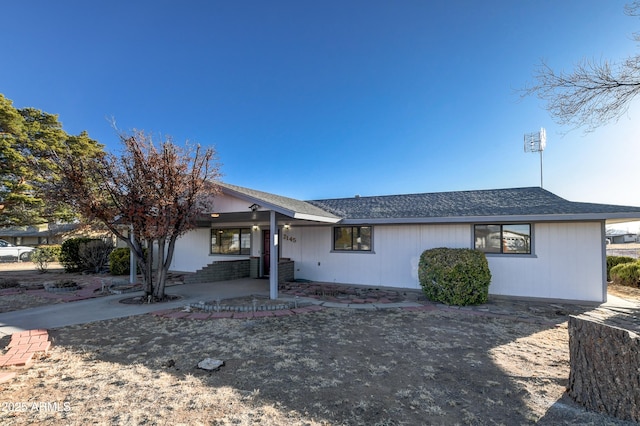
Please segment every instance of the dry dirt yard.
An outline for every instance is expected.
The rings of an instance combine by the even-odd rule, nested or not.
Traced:
[[[629,424],[604,415],[587,412],[564,394],[569,373],[567,314],[584,308],[519,304],[502,318],[472,311],[436,309],[418,312],[396,309],[375,311],[332,309],[290,317],[242,320],[224,319],[198,321],[146,315],[50,330],[54,345],[49,353],[12,381],[0,385],[0,425],[51,424],[245,425],[254,424],[279,425],[503,425],[537,424],[546,425],[622,425]],[[208,356],[226,361],[218,371],[208,372],[197,368],[197,363]],[[624,289],[615,294],[637,299],[638,291]],[[5,347],[9,338],[2,338],[0,347]]]
[[[42,289],[44,284],[49,283],[54,283],[61,280],[71,280],[82,286],[93,282],[98,278],[94,275],[76,273],[65,273],[61,265],[57,263],[52,263],[46,273],[42,273],[36,270],[33,263],[27,262],[15,263],[0,262],[0,313],[40,306],[55,303],[62,303],[63,300],[52,297],[43,297],[39,295],[37,290]],[[12,292],[19,289],[20,294],[2,294],[7,291]],[[9,282],[12,285],[19,284],[19,286],[10,288],[3,289],[3,287],[8,287]]]

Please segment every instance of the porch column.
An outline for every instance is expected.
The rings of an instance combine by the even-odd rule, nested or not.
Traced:
[[[270,299],[278,299],[278,265],[279,261],[278,244],[278,231],[276,219],[276,212],[273,210],[270,211],[270,274]]]
[[[136,273],[137,271],[137,264],[135,252],[130,247],[130,260],[129,283],[131,284],[135,284],[137,279]],[[130,225],[129,234],[129,238],[133,246],[134,238],[133,225]]]

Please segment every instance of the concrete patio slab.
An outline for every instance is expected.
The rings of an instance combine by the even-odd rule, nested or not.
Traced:
[[[144,304],[122,304],[120,300],[143,295],[142,291],[123,295],[108,296],[68,303],[63,303],[16,311],[0,313],[0,337],[27,330],[36,329],[48,329],[143,314],[164,309],[173,309],[183,307],[191,303],[254,295],[269,296],[269,281],[248,278],[229,281],[210,283],[187,284],[168,287],[166,294],[180,296],[179,300],[164,303]]]

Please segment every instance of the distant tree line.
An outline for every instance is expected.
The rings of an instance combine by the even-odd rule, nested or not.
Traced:
[[[21,226],[60,221],[68,222],[77,217],[77,213],[58,198],[47,199],[45,191],[49,184],[61,181],[60,169],[54,160],[55,154],[70,151],[79,158],[95,158],[103,153],[103,146],[83,132],[78,135],[69,135],[62,128],[57,115],[47,113],[35,108],[15,108],[10,100],[0,93],[0,226],[16,225]]]

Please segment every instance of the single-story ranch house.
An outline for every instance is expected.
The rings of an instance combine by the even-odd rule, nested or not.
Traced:
[[[51,244],[60,244],[65,237],[73,234],[80,226],[76,224],[58,224],[52,223],[50,224],[43,224],[21,227],[6,227],[0,228],[0,238],[14,245],[33,246]]]
[[[209,265],[222,271],[238,271],[245,276],[270,278],[270,296],[277,299],[278,281],[295,278],[322,282],[419,289],[418,266],[420,255],[424,250],[437,247],[475,248],[486,252],[492,276],[490,295],[595,302],[606,302],[605,224],[640,219],[640,207],[571,202],[539,187],[345,198],[310,201],[302,201],[220,182],[221,194],[215,198],[210,214],[202,218],[197,229],[190,231],[178,240],[171,271],[196,272]],[[229,278],[224,272],[220,279]]]

